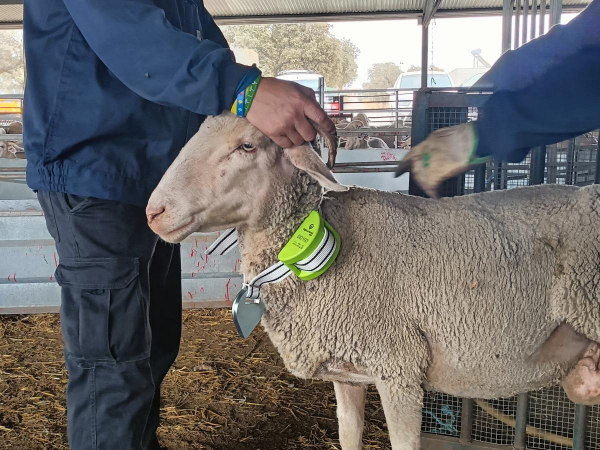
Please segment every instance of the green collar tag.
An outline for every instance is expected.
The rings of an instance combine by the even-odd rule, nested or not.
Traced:
[[[320,215],[317,211],[312,211],[296,231],[293,236],[279,253],[278,259],[298,277],[303,280],[311,280],[325,273],[333,263],[339,253],[341,240],[339,235]]]

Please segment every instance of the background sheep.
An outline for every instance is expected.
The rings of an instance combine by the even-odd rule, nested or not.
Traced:
[[[577,403],[599,403],[600,317],[599,287],[600,239],[598,228],[600,187],[542,186],[436,200],[356,188],[345,191],[309,145],[282,150],[245,120],[229,114],[207,119],[196,136],[184,148],[153,193],[147,209],[150,226],[165,240],[176,243],[194,231],[210,232],[237,226],[242,256],[242,271],[248,280],[275,262],[279,251],[311,210],[318,209],[340,234],[343,242],[337,262],[321,278],[305,283],[294,277],[262,289],[266,310],[262,323],[289,371],[300,377],[333,380],[336,394],[342,449],[360,449],[366,384],[375,383],[380,394],[394,450],[418,450],[423,388],[459,396],[485,398],[504,397],[562,381],[568,396]],[[322,186],[333,191],[323,196]]]
[[[25,159],[25,153],[22,141],[0,141],[0,158],[17,159]],[[0,127],[0,134],[22,134],[23,132],[22,124],[19,122],[14,122],[5,127]]]

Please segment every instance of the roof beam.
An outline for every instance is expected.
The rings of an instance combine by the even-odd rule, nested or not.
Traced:
[[[427,27],[436,12],[441,4],[442,0],[424,0],[423,17],[422,22],[422,26]]]

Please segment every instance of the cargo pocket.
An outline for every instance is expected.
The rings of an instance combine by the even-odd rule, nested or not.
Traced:
[[[68,357],[88,362],[120,362],[146,358],[150,353],[150,332],[148,314],[148,297],[143,295],[139,274],[139,258],[61,258],[56,273],[56,279],[62,290],[61,323],[66,352]]]

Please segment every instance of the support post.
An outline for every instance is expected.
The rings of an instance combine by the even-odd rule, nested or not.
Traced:
[[[421,67],[421,87],[422,89],[427,87],[428,69],[428,49],[429,45],[428,30],[428,26],[424,22],[422,25],[422,44]]]
[[[528,41],[528,22],[529,4],[529,0],[523,0],[523,10],[522,31],[522,45],[526,44]]]
[[[596,184],[600,184],[600,138],[599,141],[597,145],[596,154],[595,177],[594,180],[595,185]]]
[[[465,444],[471,442],[472,437],[473,417],[473,413],[474,403],[472,399],[464,398],[462,400],[462,416],[461,421],[460,442]]]
[[[546,0],[540,0],[540,10],[539,31],[539,35],[541,36],[545,34],[545,21],[547,6]]]
[[[588,410],[586,405],[576,405],[575,418],[574,424],[573,445],[573,450],[585,450],[587,415]]]
[[[511,49],[512,22],[512,16],[513,10],[514,0],[503,0],[503,6],[502,39],[502,54]]]
[[[516,0],[515,5],[515,25],[514,36],[513,49],[519,48],[520,46],[520,18],[521,0]]]
[[[562,6],[562,0],[550,0],[550,27],[551,27],[560,23],[561,22]]]
[[[517,404],[516,418],[515,437],[514,448],[517,450],[525,450],[527,441],[526,428],[528,420],[528,405],[529,399],[527,393],[523,393],[518,395]]]
[[[531,154],[531,164],[530,185],[544,184],[545,169],[546,151],[546,147],[544,146],[542,147],[536,147],[532,149]]]
[[[486,179],[486,168],[487,164],[481,164],[475,168],[474,173],[474,193],[479,193],[485,191]]]
[[[531,23],[530,36],[530,40],[532,40],[536,38],[536,30],[537,20],[536,22],[537,14],[537,0],[532,0],[532,10]]]

